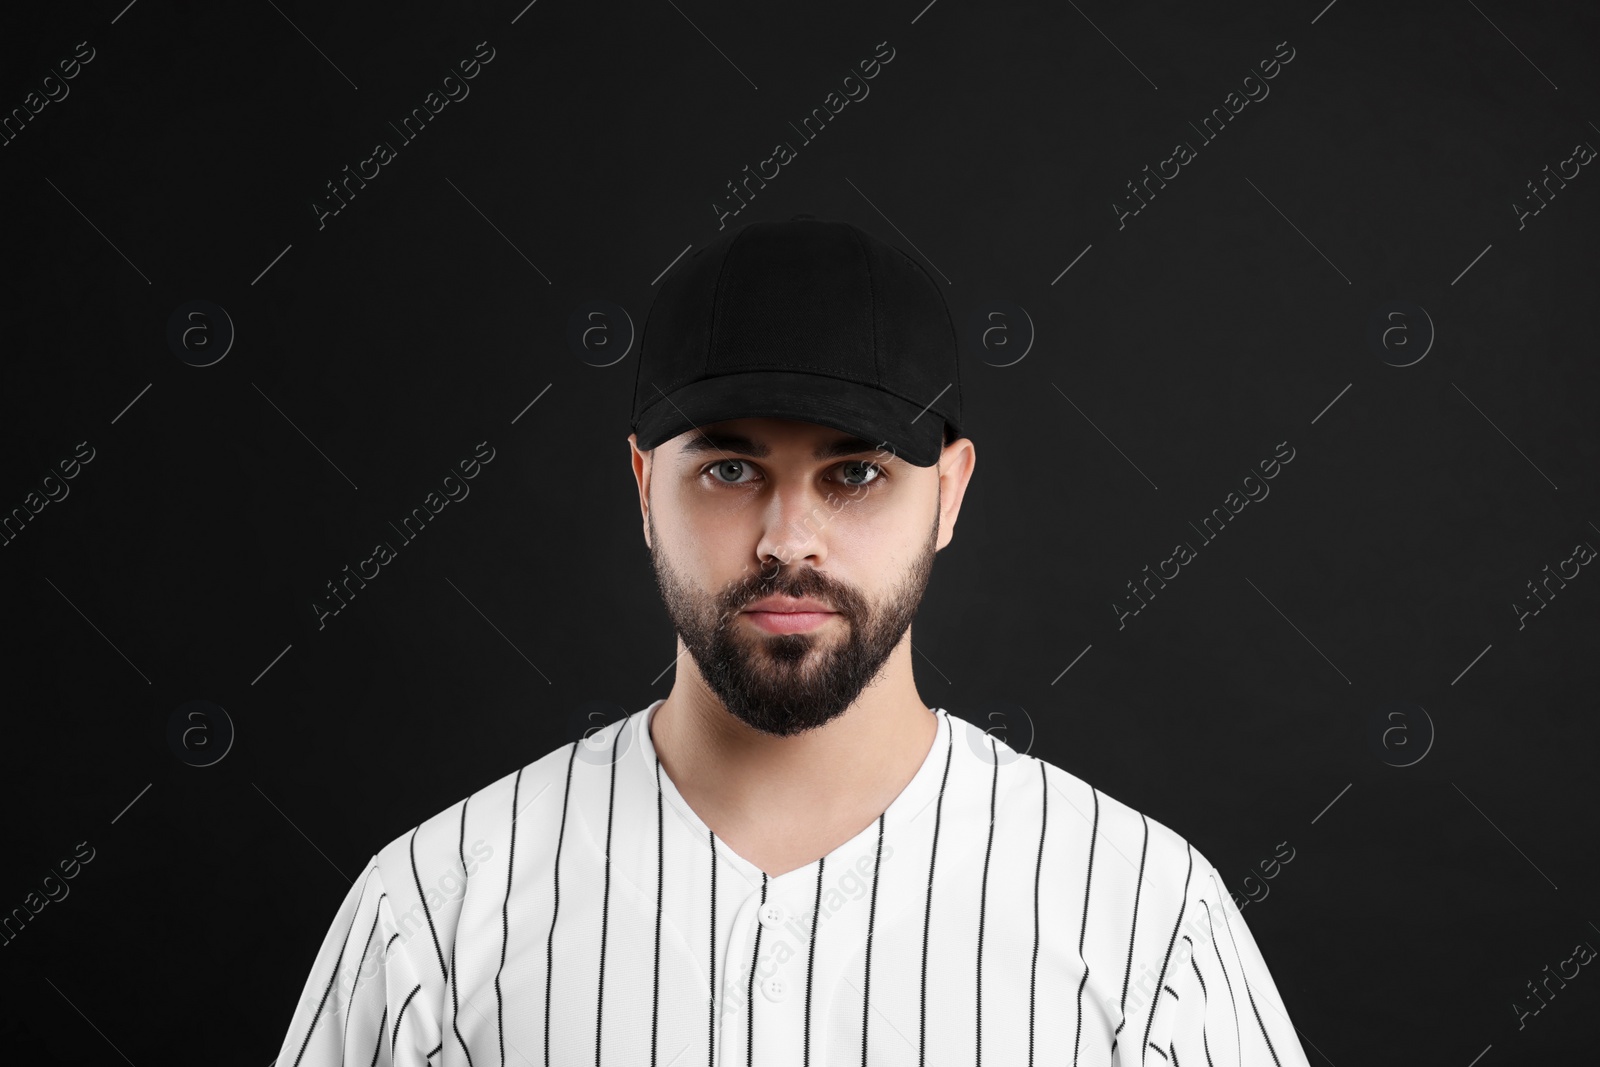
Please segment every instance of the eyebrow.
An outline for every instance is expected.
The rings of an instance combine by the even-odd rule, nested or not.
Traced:
[[[756,442],[743,435],[700,431],[688,438],[680,448],[683,455],[716,451],[742,454],[757,458],[765,458],[771,454],[771,446]],[[822,460],[880,451],[878,446],[860,437],[848,436],[818,446],[812,453],[813,460]]]

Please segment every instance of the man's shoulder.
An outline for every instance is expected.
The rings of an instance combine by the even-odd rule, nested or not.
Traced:
[[[413,895],[428,892],[430,877],[442,882],[470,877],[479,866],[513,847],[513,828],[516,818],[527,810],[532,800],[549,789],[560,789],[577,742],[569,742],[552,749],[530,763],[507,772],[396,836],[377,851],[376,861],[390,893],[397,878],[407,883]]]
[[[1143,869],[1147,877],[1154,874],[1177,879],[1180,885],[1192,873],[1197,878],[1210,864],[1190,839],[1168,824],[1052,762],[1030,754],[1016,760],[1044,785],[1032,789],[1040,815],[1052,826],[1060,822],[1071,841],[1085,849],[1093,847],[1098,854]]]
[[[385,950],[397,939],[425,984],[447,975],[446,957],[452,953],[459,919],[469,891],[487,879],[484,889],[492,894],[494,886],[505,887],[520,833],[513,833],[517,818],[546,789],[561,790],[577,742],[567,742],[525,765],[506,773],[396,836],[376,852],[372,865],[380,890],[379,907],[388,911],[392,928]]]

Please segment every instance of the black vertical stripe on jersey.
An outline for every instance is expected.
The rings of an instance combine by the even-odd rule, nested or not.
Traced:
[[[377,900],[373,921],[358,964],[357,980],[360,975],[359,968],[364,962],[366,955],[376,931],[381,914],[382,902],[387,896],[386,892],[381,894]],[[348,1045],[348,1035],[350,1020],[353,1013],[347,1010],[345,1021],[344,1035],[341,1042],[341,1066],[343,1061],[343,1049]]]
[[[381,1047],[381,1038],[385,1026],[387,1015],[387,1004],[380,1018],[377,1039],[375,1042],[372,1059],[369,1067],[376,1067]]]
[[[811,1021],[811,1003],[812,981],[815,957],[815,945],[820,922],[820,904],[826,855],[818,860],[818,867],[814,906],[812,914],[808,953],[806,986],[803,1022],[804,1022],[803,1063],[805,1067],[809,1067],[809,1056]]]
[[[1129,948],[1119,1010],[1122,1015],[1115,1032],[1118,1036],[1126,1022],[1125,1006],[1130,977],[1139,910],[1149,837],[1148,822],[1142,812],[1140,816],[1143,827],[1143,835],[1141,853],[1129,939]],[[1112,1044],[1112,1051],[1116,1046],[1115,1038]],[[1143,1059],[1143,1052],[1141,1048],[1141,1063]]]
[[[1041,779],[1041,821],[1038,853],[1036,861],[1034,896],[1034,938],[1030,971],[1029,1025],[1028,1042],[1028,1067],[1033,1065],[1035,1033],[1035,1004],[1037,964],[1040,944],[1039,900],[1042,863],[1045,847],[1048,807],[1048,784],[1044,761],[1038,761]]]
[[[919,1025],[919,1066],[925,1062],[927,973],[927,962],[934,880],[942,812],[942,804],[948,780],[953,748],[953,727],[947,734],[947,745],[946,760],[936,804],[936,814],[925,902],[925,913],[921,963]]]
[[[1248,981],[1248,976],[1241,966],[1241,981],[1245,986],[1249,1002],[1255,1017],[1263,1039],[1273,1060],[1275,1067],[1282,1066],[1254,1000]],[[1231,928],[1231,922],[1224,907],[1219,902],[1219,909],[1224,911],[1224,919],[1236,960],[1242,960],[1240,953]]]
[[[708,1064],[715,1065],[715,1010],[717,983],[716,978],[716,887],[717,859],[715,845],[715,834],[708,829],[708,835],[711,875],[709,932],[710,995],[708,1009]]]
[[[754,981],[759,959],[761,939],[764,925],[758,922],[751,964],[751,972],[747,987],[747,1067],[753,1067],[753,1049]],[[764,907],[767,898],[768,878],[766,872],[762,870],[761,902]]]
[[[1160,1005],[1160,994],[1166,980],[1167,969],[1186,907],[1188,891],[1193,869],[1193,847],[1186,842],[1186,850],[1188,857],[1188,865],[1180,908],[1169,939],[1169,943],[1158,978],[1156,994],[1148,1013],[1144,1037],[1145,1047],[1155,1047],[1160,1054],[1160,1048],[1148,1042],[1155,1015]],[[1144,1053],[1142,1048],[1141,1053],[1141,1064],[1144,1059]]]
[[[355,919],[372,873],[378,869],[375,863],[369,869],[358,895],[357,905],[352,917],[328,981],[311,1024],[307,1030],[300,1049],[296,1057],[294,1067],[298,1067],[325,1006],[329,995],[337,979],[350,933],[354,926]]]
[[[877,893],[886,815],[886,811],[878,817],[878,826],[879,830],[871,891],[864,971],[862,1018],[862,1067],[868,1067],[868,1026],[870,1007],[871,959]]]
[[[429,1051],[425,1056],[425,1060],[431,1060],[433,1056],[437,1054],[442,1050],[443,1044],[442,1038],[440,1042],[434,1049]]]
[[[1152,1043],[1147,1043],[1146,1048],[1152,1048],[1162,1057],[1163,1061],[1168,1059],[1167,1053],[1162,1050],[1157,1046]],[[1141,1049],[1141,1062],[1142,1062],[1145,1054],[1145,1050]]]
[[[987,878],[993,841],[995,817],[995,802],[999,764],[996,739],[990,734],[993,770],[991,784],[991,801],[988,836],[980,888],[980,899],[976,962],[976,1000],[974,1026],[976,1033],[976,1064],[981,1067],[982,1062],[982,1008],[983,940],[985,927]]]
[[[657,789],[657,850],[658,866],[654,974],[653,981],[651,1048],[651,1067],[656,1066],[659,1017],[660,956],[662,927],[664,880],[664,825],[660,762],[656,759],[655,770]]]
[[[504,1067],[503,997],[499,979],[506,958],[509,935],[508,905],[511,892],[519,790],[523,769],[519,768],[514,781],[509,837],[506,891],[502,906],[502,920],[503,934],[501,959],[496,971],[494,982],[497,1006],[497,1027],[500,1055],[500,1067]],[[548,1026],[548,1006],[547,1002],[546,1020]],[[548,1052],[546,1052],[546,1062],[548,1065]],[[546,1046],[549,1041],[546,1033]]]
[[[1190,943],[1190,963],[1202,992],[1201,1030],[1202,1042],[1202,1048],[1205,1054],[1208,1067],[1214,1067],[1209,1051],[1209,1044],[1206,1032],[1206,1022],[1209,1010],[1209,994],[1201,971],[1198,965],[1192,940],[1188,935],[1183,935],[1184,940]]]
[[[452,1014],[451,1025],[468,1063],[468,1067],[473,1067],[470,1052],[459,1030],[458,1022],[459,1014],[459,975],[456,960],[456,948],[459,937],[452,937],[452,949],[450,963],[451,976]],[[466,896],[466,883],[469,878],[464,856],[464,838],[469,796],[462,801],[458,855],[462,866],[463,880],[463,902]]]
[[[416,862],[415,849],[415,838],[420,826],[414,828],[409,841],[410,864],[419,899],[423,907],[441,971],[441,976],[444,982],[449,983],[449,973],[437,934],[431,911],[422,888]]]
[[[573,769],[578,743],[571,741],[564,792],[562,814],[558,832],[552,880],[554,889],[554,903],[547,940],[547,962],[544,1021],[544,1060],[547,1067],[550,1061],[551,996],[553,970],[553,941],[559,909],[560,893],[559,868],[573,775]],[[515,830],[515,806],[513,812],[511,852],[514,858]],[[501,1067],[504,1067],[504,1037],[502,1024],[501,1031]],[[507,904],[509,901],[511,878],[510,862],[508,863]],[[501,967],[503,968],[506,950],[503,942]],[[497,971],[496,983],[497,997],[499,988]]]
[[[1091,786],[1093,805],[1089,852],[1086,872],[1083,907],[1080,930],[1079,950],[1080,964],[1083,969],[1078,990],[1077,1007],[1077,1031],[1075,1037],[1073,1065],[1076,1067],[1081,1040],[1083,1024],[1083,992],[1089,976],[1089,967],[1084,957],[1083,953],[1090,902],[1095,851],[1098,835],[1098,790]]]
[[[597,994],[595,1036],[595,1057],[596,1067],[600,1067],[603,1030],[603,1000],[609,912],[609,892],[611,872],[611,845],[619,739],[628,722],[624,721],[613,734],[610,762],[610,773],[604,867],[604,885],[602,901],[602,931]]]
[[[459,995],[458,991],[459,981],[456,959],[456,942],[453,938],[450,960],[451,976],[449,982],[452,999],[452,1007],[451,1026],[468,1062],[468,1067],[472,1067],[472,1059],[468,1048],[459,1030],[458,1022],[459,1012]]]
[[[413,999],[422,987],[419,982],[406,997],[396,1018],[391,1039],[391,1062],[394,1058],[397,1042],[398,1032],[405,1013]]]
[[[1239,1030],[1237,1006],[1226,964],[1220,954],[1217,937],[1207,901],[1203,898],[1199,898],[1199,902],[1206,909],[1208,930],[1211,943],[1228,990],[1235,1023],[1236,1039],[1235,1045],[1236,1049],[1242,1049],[1242,1043]]]

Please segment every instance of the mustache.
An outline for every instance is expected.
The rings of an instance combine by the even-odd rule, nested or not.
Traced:
[[[725,598],[724,618],[745,610],[747,605],[767,596],[777,595],[797,598],[814,598],[830,605],[835,612],[853,618],[859,611],[859,597],[852,592],[826,580],[812,571],[803,571],[798,574],[780,577],[776,580],[763,578],[737,586]]]

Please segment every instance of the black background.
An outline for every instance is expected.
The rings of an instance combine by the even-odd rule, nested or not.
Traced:
[[[652,582],[625,438],[636,360],[567,345],[575,308],[613,301],[641,328],[660,273],[716,235],[727,184],[789,140],[798,154],[728,225],[804,212],[852,221],[917,256],[940,281],[963,332],[998,300],[1020,310],[961,366],[977,472],[914,629],[920,693],[1178,830],[1214,861],[1240,900],[1313,1064],[1502,1064],[1591,1049],[1600,983],[1585,967],[1538,1015],[1526,984],[1600,936],[1593,794],[1598,579],[1584,566],[1536,616],[1527,584],[1600,537],[1596,494],[1595,240],[1600,184],[1590,164],[1518,225],[1529,183],[1599,138],[1593,8],[1545,3],[1048,4],[646,4],[214,5],[118,0],[0,16],[0,108],[9,113],[85,40],[95,56],[0,152],[6,281],[0,515],[11,515],[84,440],[95,457],[0,549],[0,592],[7,609],[4,768],[9,819],[0,912],[19,908],[81,841],[95,856],[4,948],[3,1047],[18,1062],[269,1062],[348,879],[377,848],[468,793],[582,734],[589,700],[627,714],[670,691],[674,638]],[[421,536],[321,629],[311,604],[485,440],[496,456]],[[469,88],[320,229],[312,204],[482,41],[495,51]],[[224,308],[237,334],[225,358],[203,368],[166,339],[173,311],[196,299]],[[171,717],[191,699],[223,707],[236,735],[221,762],[193,767],[168,740]],[[791,129],[885,40],[895,56],[811,144]],[[1295,456],[1211,545],[1193,529],[1285,441]],[[1192,130],[1283,43],[1294,57],[1210,144]],[[1182,540],[1198,556],[1120,628],[1115,605]],[[1115,204],[1182,139],[1196,156],[1120,228]],[[1396,301],[1409,308],[1385,350],[1368,336]],[[1295,855],[1271,880],[1245,881],[1285,841]]]

